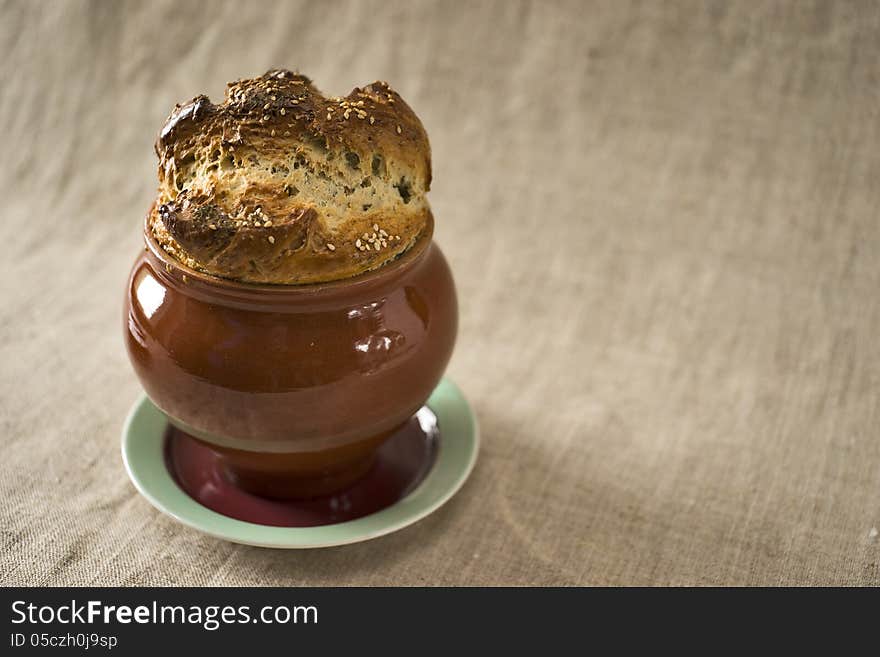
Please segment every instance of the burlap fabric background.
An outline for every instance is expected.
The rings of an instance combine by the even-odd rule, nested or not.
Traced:
[[[880,186],[880,4],[867,2],[476,3],[342,2],[15,2],[0,3],[0,126],[2,130],[0,324],[2,436],[0,581],[6,584],[319,584],[880,584]],[[299,67],[332,94],[378,78],[390,80],[421,115],[434,144],[436,237],[453,265],[460,293],[462,330],[449,373],[468,394],[482,422],[483,450],[473,478],[449,505],[408,530],[365,544],[317,551],[285,552],[237,546],[203,536],[155,512],[128,483],[117,451],[122,420],[140,390],[122,347],[120,306],[126,274],[140,244],[141,221],[155,186],[153,138],[172,105],[203,91],[219,98],[226,80],[260,73],[271,66]]]

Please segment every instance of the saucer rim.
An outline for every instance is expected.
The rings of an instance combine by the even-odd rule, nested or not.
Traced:
[[[164,457],[164,441],[167,418],[143,393],[133,404],[123,425],[121,447],[123,463],[129,478],[137,490],[153,507],[183,524],[211,536],[239,544],[278,549],[309,549],[345,545],[378,538],[409,526],[428,516],[448,501],[463,485],[473,470],[478,456],[480,439],[476,416],[458,386],[445,376],[432,393],[426,404],[437,417],[440,438],[436,458],[430,470],[416,488],[391,506],[355,520],[313,527],[279,527],[258,524],[232,518],[216,512],[200,504],[181,489],[167,469]]]

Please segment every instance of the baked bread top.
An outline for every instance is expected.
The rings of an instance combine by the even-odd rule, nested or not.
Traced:
[[[162,248],[187,266],[220,277],[251,283],[297,284],[323,282],[347,278],[379,267],[408,249],[421,234],[434,226],[426,196],[431,180],[430,148],[426,132],[414,112],[385,82],[375,82],[342,98],[324,97],[305,76],[285,70],[272,70],[260,77],[229,83],[224,101],[216,106],[204,95],[175,108],[160,133],[155,146],[159,161],[159,194],[148,218],[149,228]]]

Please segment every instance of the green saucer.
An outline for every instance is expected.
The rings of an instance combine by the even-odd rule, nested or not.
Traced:
[[[122,435],[122,455],[128,475],[139,492],[156,508],[186,525],[215,537],[242,544],[287,549],[337,546],[376,538],[403,528],[427,516],[451,498],[465,482],[475,464],[479,442],[476,418],[461,392],[449,379],[443,379],[429,398],[427,406],[436,417],[439,431],[438,451],[431,469],[417,487],[392,505],[369,515],[345,522],[311,527],[279,527],[246,522],[215,512],[199,503],[182,490],[168,470],[165,455],[166,418],[145,395],[134,404],[125,422]]]

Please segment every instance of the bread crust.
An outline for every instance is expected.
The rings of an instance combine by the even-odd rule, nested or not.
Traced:
[[[430,146],[423,126],[409,106],[383,81],[352,90],[345,98],[326,98],[307,77],[284,70],[272,70],[260,77],[229,83],[223,103],[215,105],[204,95],[174,109],[155,143],[160,166],[158,198],[147,220],[155,239],[170,254],[188,266],[216,276],[252,283],[298,284],[341,280],[379,267],[408,249],[433,220],[426,196],[431,180]]]

